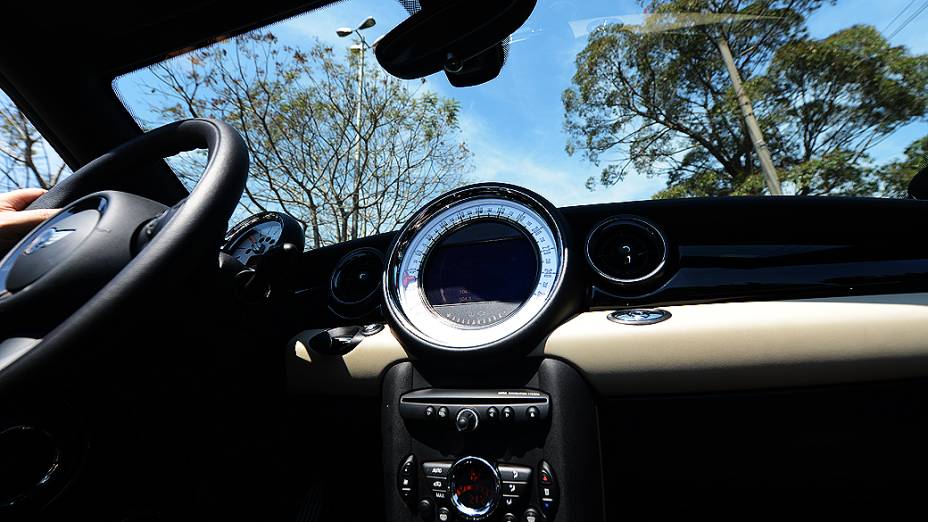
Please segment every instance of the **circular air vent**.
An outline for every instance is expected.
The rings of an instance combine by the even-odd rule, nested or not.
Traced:
[[[333,273],[331,281],[331,293],[335,300],[342,304],[356,304],[366,300],[377,292],[383,276],[384,264],[382,254],[373,248],[362,248],[349,253],[339,261]]]
[[[605,279],[622,284],[630,284],[642,282],[658,275],[665,265],[667,257],[667,243],[659,229],[642,218],[621,216],[606,220],[595,227],[588,237],[586,248],[587,259],[593,269]]]

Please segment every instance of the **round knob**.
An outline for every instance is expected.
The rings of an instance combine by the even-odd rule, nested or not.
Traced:
[[[485,460],[478,457],[471,456],[462,458],[453,464],[449,473],[449,486],[451,503],[460,518],[466,520],[483,520],[491,516],[499,501],[501,485],[499,473],[495,467]]]
[[[463,432],[473,431],[477,429],[479,422],[479,415],[473,409],[465,408],[458,412],[456,419],[456,427],[458,431]]]
[[[423,498],[417,503],[417,508],[420,518],[426,521],[431,521],[434,516],[434,505],[432,501],[427,498]]]

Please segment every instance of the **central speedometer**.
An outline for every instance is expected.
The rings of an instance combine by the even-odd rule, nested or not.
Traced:
[[[484,327],[500,322],[513,313],[529,298],[537,285],[539,260],[538,248],[523,228],[509,224],[488,220],[469,223],[445,235],[434,244],[420,271],[426,300],[440,316],[466,327]]]
[[[503,340],[522,330],[547,307],[560,286],[565,260],[564,243],[561,230],[550,206],[531,193],[511,186],[486,184],[467,187],[441,197],[419,212],[400,232],[391,253],[386,276],[387,304],[394,318],[413,334],[431,345],[459,350],[481,347]]]

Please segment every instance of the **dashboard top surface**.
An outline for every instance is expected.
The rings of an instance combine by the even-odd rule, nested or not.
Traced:
[[[569,268],[584,298],[576,311],[715,302],[834,297],[928,290],[928,244],[918,239],[928,223],[928,202],[866,198],[742,197],[644,201],[559,208],[569,232],[568,250],[573,254]],[[640,284],[620,285],[598,276],[581,254],[588,235],[599,222],[618,216],[642,217],[660,228],[668,244],[667,265],[659,275]],[[318,319],[323,325],[349,323],[357,318],[345,318],[326,294],[337,261],[348,253],[367,246],[386,254],[397,233],[392,232],[317,249],[304,254],[296,284],[304,306],[328,312]],[[375,320],[384,318],[380,303],[371,303],[365,317]]]

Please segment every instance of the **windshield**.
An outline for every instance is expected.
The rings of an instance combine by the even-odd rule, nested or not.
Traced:
[[[353,0],[336,4],[117,78],[114,87],[145,129],[190,116],[222,118],[244,133],[252,153],[252,173],[239,213],[282,209],[304,223],[310,248],[394,229],[430,198],[462,184],[483,181],[507,182],[531,188],[559,206],[656,198],[740,195],[903,196],[908,181],[928,160],[928,34],[923,30],[928,0],[849,1],[769,0],[756,2],[680,0],[648,2],[539,0],[532,17],[511,37],[506,64],[498,78],[477,87],[453,88],[442,72],[421,80],[400,81],[385,74],[377,64],[369,45],[409,15],[400,2]],[[192,183],[202,165],[203,158],[193,153],[173,160],[174,169]]]

